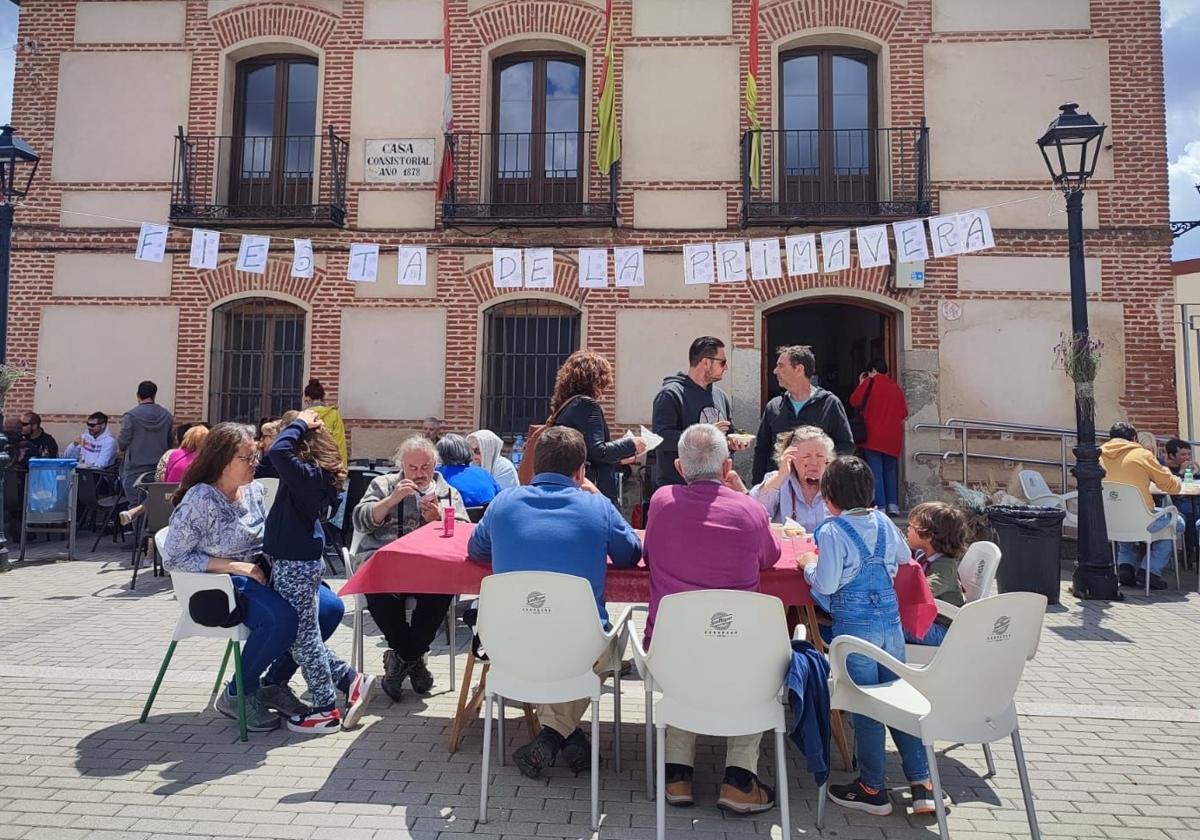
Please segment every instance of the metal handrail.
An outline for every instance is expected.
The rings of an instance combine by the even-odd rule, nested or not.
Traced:
[[[962,461],[964,486],[968,483],[970,460],[1018,462],[1048,466],[1059,466],[1061,473],[1061,492],[1067,492],[1069,466],[1075,462],[1067,456],[1069,452],[1068,441],[1075,440],[1077,435],[1075,428],[1044,426],[1036,424],[966,418],[951,418],[942,423],[920,423],[913,425],[912,431],[949,431],[961,433],[961,448],[957,451],[918,451],[913,454],[914,458],[936,457],[943,461],[959,457]],[[970,452],[968,447],[969,435],[971,431],[1020,434],[1032,437],[1058,437],[1060,444],[1061,456],[1059,460]],[[1174,437],[1157,435],[1153,437],[1156,443],[1164,443]],[[1107,440],[1111,436],[1106,432],[1096,431],[1096,440]],[[1196,442],[1187,441],[1191,446],[1196,447]]]

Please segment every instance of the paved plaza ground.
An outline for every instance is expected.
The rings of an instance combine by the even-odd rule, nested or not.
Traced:
[[[538,782],[522,778],[511,764],[494,769],[489,823],[477,823],[482,726],[473,726],[455,756],[445,748],[456,695],[448,691],[448,659],[443,637],[430,658],[438,693],[393,704],[381,691],[359,731],[306,740],[283,729],[238,741],[236,725],[206,706],[222,643],[197,639],[181,643],[148,723],[136,722],[179,612],[166,579],[140,575],[137,591],[129,591],[128,555],[105,540],[100,551],[73,562],[51,562],[64,543],[38,543],[28,560],[0,578],[0,670],[8,712],[0,738],[0,838],[75,840],[159,838],[393,838],[590,837],[588,779],[557,767]],[[1195,573],[1184,576],[1184,588],[1110,604],[1078,602],[1064,591],[1062,606],[1049,608],[1038,657],[1027,670],[1019,696],[1022,732],[1044,837],[1200,839],[1200,600]],[[942,779],[956,803],[949,816],[952,836],[994,840],[1029,837],[1011,749],[1007,741],[995,745],[997,776],[988,779],[980,748],[938,744]],[[611,768],[611,727],[603,736],[601,837],[653,838],[655,809],[644,793],[642,685],[634,677],[623,684],[623,773]],[[905,789],[894,752],[890,752],[889,780],[897,810],[883,819],[828,806],[825,831],[814,829],[815,789],[794,748],[788,746],[792,836],[866,840],[937,837],[934,817],[912,817],[898,807]],[[697,760],[697,808],[669,810],[668,833],[693,840],[779,836],[778,809],[756,818],[726,818],[714,807],[723,759],[714,739],[701,739]],[[382,669],[380,639],[369,623],[367,668]],[[351,639],[349,616],[331,643],[348,656]],[[760,768],[768,781],[773,777],[774,749],[766,738]],[[525,736],[512,708],[508,752]],[[611,721],[612,699],[605,697],[601,715]],[[849,778],[836,760],[834,782]]]

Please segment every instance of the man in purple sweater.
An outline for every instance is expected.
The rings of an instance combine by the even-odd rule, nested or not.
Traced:
[[[745,494],[744,487],[733,468],[724,434],[713,425],[697,424],[689,427],[680,435],[676,468],[688,484],[663,486],[652,497],[642,553],[650,568],[650,600],[645,642],[649,647],[660,599],[674,593],[707,589],[759,590],[761,570],[771,568],[779,559],[781,550],[763,506]],[[727,738],[726,767],[717,806],[735,814],[759,813],[774,807],[775,792],[756,778],[761,734]],[[692,784],[696,734],[666,727],[666,800],[674,806],[692,806]]]

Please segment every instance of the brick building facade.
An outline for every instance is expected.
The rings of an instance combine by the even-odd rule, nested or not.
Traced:
[[[807,97],[836,124],[838,108],[869,115],[866,203],[918,191],[934,213],[994,205],[995,250],[926,262],[923,289],[897,289],[892,267],[698,287],[682,284],[682,245],[851,227],[901,215],[875,207],[843,213],[780,210],[744,228],[748,201],[778,202],[789,171],[786,151],[767,149],[763,194],[746,188],[742,159],[750,0],[613,0],[614,76],[624,152],[614,198],[591,158],[605,34],[603,0],[449,0],[454,114],[462,207],[436,202],[432,183],[368,184],[362,157],[368,139],[442,138],[442,0],[131,0],[67,2],[23,0],[13,124],[43,159],[28,205],[18,211],[12,270],[9,358],[32,361],[42,377],[13,388],[9,408],[36,408],[53,431],[73,433],[88,412],[127,409],[137,380],[154,377],[178,419],[217,420],[234,355],[213,345],[241,299],[262,299],[263,318],[294,317],[289,359],[270,361],[288,382],[318,376],[346,417],[355,455],[385,455],[398,429],[435,413],[465,432],[487,421],[498,391],[495,304],[527,299],[553,302],[551,310],[505,310],[513,318],[575,317],[575,341],[612,359],[618,384],[604,403],[615,428],[649,420],[651,398],[661,377],[685,366],[686,344],[709,331],[729,340],[736,423],[752,428],[770,387],[770,348],[842,322],[859,342],[821,377],[845,390],[866,354],[890,358],[909,396],[912,422],[978,417],[1071,426],[1070,383],[1050,366],[1050,348],[1069,327],[1065,222],[1033,142],[1063,102],[1076,101],[1110,127],[1099,171],[1085,199],[1092,327],[1108,344],[1098,391],[1099,423],[1122,417],[1161,434],[1177,430],[1161,38],[1158,5],[1137,0],[761,0],[758,117],[784,146]],[[245,166],[251,99],[243,75],[283,55],[315,64],[315,101],[281,94],[292,114],[311,106],[316,204],[338,174],[325,158],[343,140],[349,155],[340,227],[258,217],[194,223],[180,196],[178,127],[192,145],[242,150],[239,164],[211,162],[211,203],[232,206],[229,166]],[[515,221],[500,206],[501,75],[516,63],[541,79],[534,55],[579,70],[570,179],[586,200],[615,203],[616,224],[566,218],[561,208],[522,207]],[[430,286],[400,287],[386,258],[373,287],[345,280],[351,242],[430,246]],[[187,231],[174,231],[163,265],[133,262],[136,220],[167,221],[221,229],[219,268],[189,269]],[[648,279],[643,289],[579,289],[574,248],[643,245]],[[492,288],[491,246],[556,246],[554,289],[511,291]],[[275,239],[266,275],[237,272],[232,263],[243,231],[314,239],[318,265],[313,280],[290,277],[290,247]],[[910,456],[941,447],[936,433],[911,433],[905,470],[911,492],[936,483],[935,467]],[[845,93],[784,66],[799,55],[820,73],[865,70],[866,88]],[[911,160],[890,157],[909,142],[883,131],[917,130],[927,125],[926,188]],[[550,190],[550,141],[533,131],[527,151],[545,171],[528,175],[522,189]],[[820,161],[806,189],[845,172]],[[532,127],[558,119],[536,100]],[[824,138],[831,124],[818,121],[797,131]],[[525,389],[544,398],[541,379]]]

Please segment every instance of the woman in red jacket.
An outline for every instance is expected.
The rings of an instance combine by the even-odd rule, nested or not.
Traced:
[[[861,374],[859,384],[850,397],[850,405],[862,412],[867,432],[866,438],[860,445],[864,458],[870,466],[875,479],[875,506],[892,515],[899,514],[897,466],[903,443],[904,423],[909,411],[901,388],[888,375],[888,366],[883,359],[874,359],[867,372]]]

